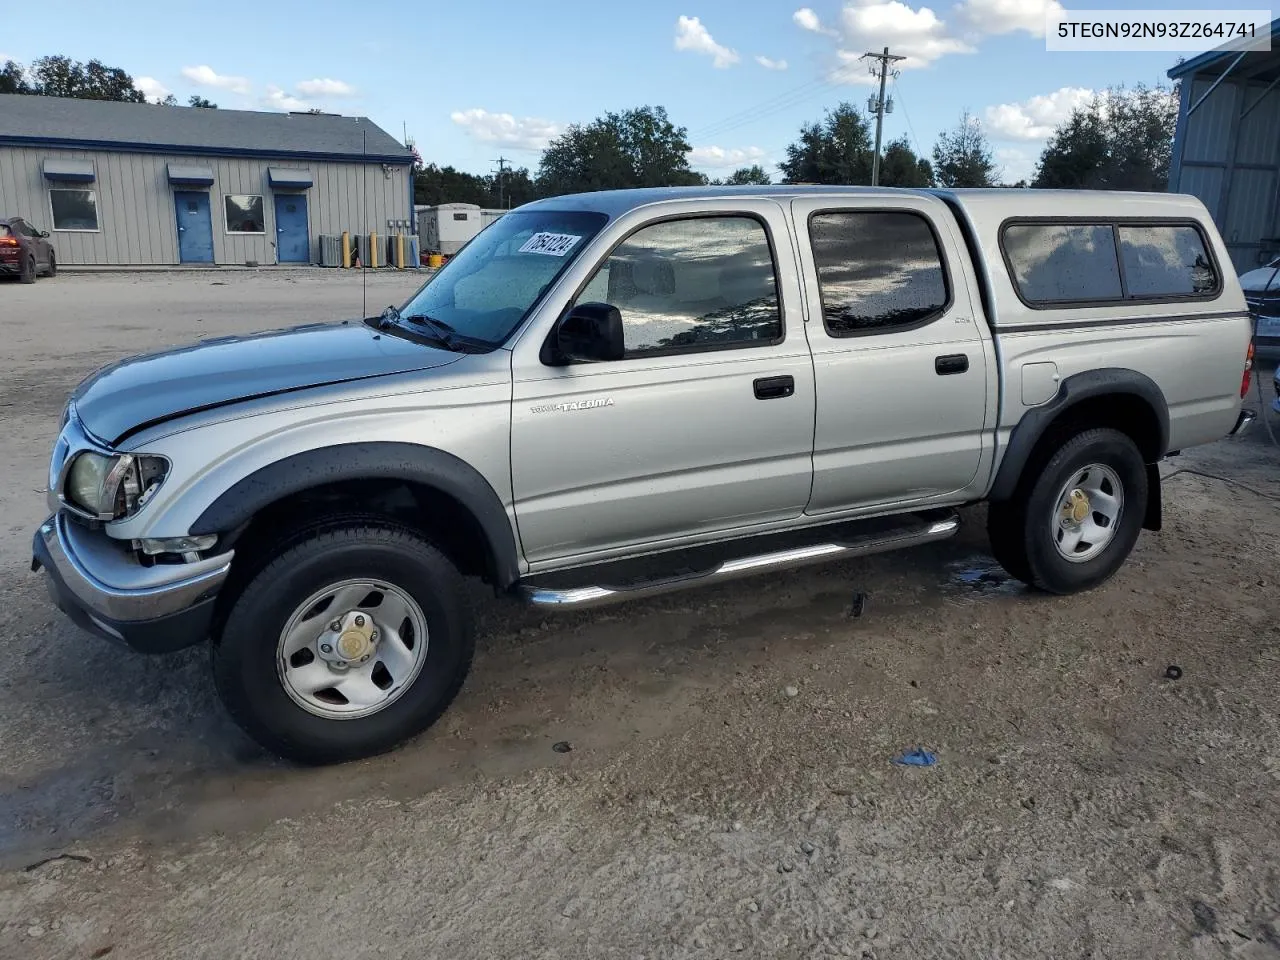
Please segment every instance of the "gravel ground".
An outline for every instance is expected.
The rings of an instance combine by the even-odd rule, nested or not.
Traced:
[[[265,757],[226,720],[214,698],[201,650],[156,659],[128,655],[81,634],[54,610],[28,569],[30,533],[42,518],[46,455],[66,392],[88,372],[118,356],[209,336],[360,313],[359,283],[350,273],[76,275],[0,291],[8,350],[0,383],[4,597],[0,700],[0,958],[469,957],[1280,957],[1280,639],[1277,561],[1280,456],[1264,432],[1190,452],[1163,465],[1219,473],[1254,490],[1183,472],[1166,483],[1166,530],[1145,534],[1123,573],[1099,591],[1066,600],[1036,595],[1007,580],[986,553],[981,510],[967,511],[963,533],[942,545],[553,619],[475,594],[483,628],[475,668],[460,698],[435,729],[390,756],[337,768],[300,771]],[[407,294],[421,278],[384,273],[369,279],[370,312]],[[916,745],[937,752],[936,767],[900,768],[890,758]]]

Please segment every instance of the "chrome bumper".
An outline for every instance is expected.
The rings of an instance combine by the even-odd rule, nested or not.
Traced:
[[[33,569],[44,565],[69,600],[89,615],[97,625],[118,636],[116,624],[158,620],[186,610],[216,594],[229,574],[233,551],[191,563],[142,566],[127,545],[111,539],[98,530],[87,529],[58,512],[41,525],[35,537]]]
[[[1230,436],[1236,436],[1246,431],[1256,419],[1256,411],[1246,409],[1240,411],[1236,424],[1229,433]]]

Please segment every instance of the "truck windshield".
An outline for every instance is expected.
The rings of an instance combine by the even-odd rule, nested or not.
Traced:
[[[605,214],[595,212],[536,210],[506,214],[479,233],[398,311],[403,323],[412,324],[416,318],[429,317],[437,328],[443,326],[471,341],[495,346],[503,342],[536,304],[544,290],[567,268],[608,220]]]

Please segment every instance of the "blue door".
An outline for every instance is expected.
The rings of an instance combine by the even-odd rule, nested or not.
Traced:
[[[306,194],[274,194],[277,241],[277,262],[310,263],[310,246]]]
[[[180,262],[213,262],[214,258],[209,196],[207,192],[193,192],[174,191],[177,220]]]

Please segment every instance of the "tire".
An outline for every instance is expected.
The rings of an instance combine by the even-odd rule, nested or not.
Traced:
[[[347,762],[385,752],[432,725],[456,697],[470,668],[474,650],[471,619],[463,597],[463,581],[456,567],[443,553],[408,529],[379,521],[341,521],[279,548],[235,599],[212,645],[211,659],[216,690],[232,718],[258,745],[288,760],[313,765]],[[365,581],[384,587],[386,595],[408,603],[412,618],[383,633],[409,637],[404,630],[420,620],[426,636],[413,627],[413,654],[417,666],[391,688],[395,697],[368,713],[343,716],[316,714],[359,708],[359,697],[342,706],[341,684],[365,667],[336,671],[318,657],[325,638],[346,640],[347,634],[327,633],[331,619],[343,611],[310,604],[317,594]],[[337,692],[301,693],[292,679],[301,668],[331,672]],[[302,615],[295,637],[323,634],[290,657],[281,634]],[[366,607],[368,599],[349,609],[341,596],[332,598],[353,615],[368,610],[370,626],[379,627],[381,606]],[[384,634],[368,665],[376,684],[382,656],[393,653]],[[324,646],[331,658],[340,644]]]
[[[50,250],[47,274],[48,277],[52,278],[57,276],[58,266],[57,267],[56,255]]]
[[[20,282],[30,284],[35,283],[37,278],[36,262],[34,256],[29,256],[23,269],[20,274]]]
[[[1034,474],[1026,478],[1010,501],[989,504],[988,532],[995,557],[1013,577],[1049,593],[1065,595],[1091,589],[1110,579],[1125,562],[1141,533],[1148,495],[1147,473],[1143,457],[1130,437],[1111,428],[1094,428],[1071,436]]]

